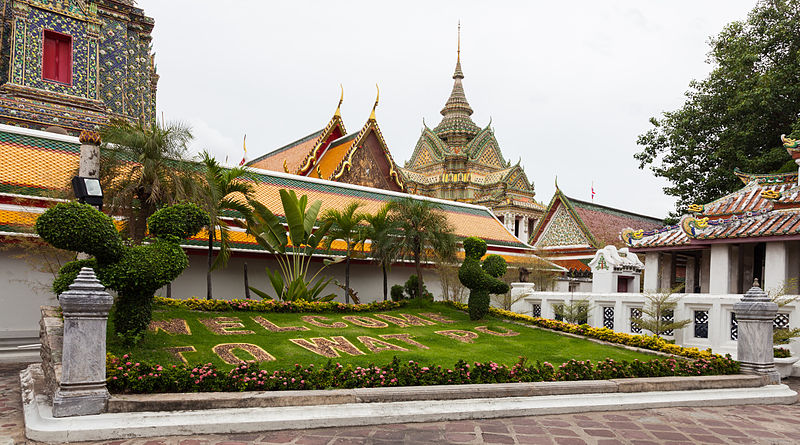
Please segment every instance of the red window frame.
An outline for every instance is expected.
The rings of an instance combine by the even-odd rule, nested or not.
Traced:
[[[72,73],[73,63],[72,52],[73,41],[72,36],[51,30],[44,30],[42,41],[42,80],[68,85],[72,85]]]

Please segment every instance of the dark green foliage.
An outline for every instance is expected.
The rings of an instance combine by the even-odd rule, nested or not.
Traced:
[[[485,272],[494,277],[501,277],[506,274],[507,268],[507,264],[505,260],[500,256],[495,254],[491,254],[486,257],[483,261],[482,267]]]
[[[148,228],[151,236],[159,238],[166,238],[173,236],[179,239],[186,239],[198,233],[200,229],[209,224],[208,214],[196,205],[191,203],[183,203],[165,207],[148,218]]]
[[[57,248],[90,254],[99,260],[107,262],[114,261],[119,258],[123,245],[121,237],[117,231],[111,218],[87,204],[82,204],[75,202],[57,204],[38,217],[35,224],[35,230],[43,240]]]
[[[490,294],[500,294],[508,292],[509,288],[508,284],[499,279],[505,272],[507,267],[505,260],[497,255],[489,255],[483,263],[479,260],[486,252],[486,242],[478,237],[470,237],[465,239],[463,243],[465,254],[465,259],[459,270],[459,278],[462,284],[470,290],[468,305],[471,320],[480,320],[487,314],[490,303]]]
[[[97,269],[97,263],[96,259],[85,259],[81,260],[76,260],[65,264],[59,271],[58,277],[54,281],[52,285],[52,289],[55,294],[58,295],[68,290],[69,286],[73,283],[81,268],[85,267],[89,267],[93,269]]]
[[[151,298],[156,291],[176,278],[188,265],[188,259],[179,244],[161,239],[157,239],[148,244],[126,248],[120,261],[108,264],[103,264],[97,275],[105,285],[115,290],[121,295],[148,294]]]
[[[672,184],[664,189],[666,194],[677,197],[678,207],[673,215],[681,214],[689,204],[708,202],[742,187],[741,181],[733,174],[735,168],[754,173],[791,172],[797,168],[781,145],[780,134],[785,133],[800,137],[800,72],[797,68],[800,57],[800,2],[793,0],[760,0],[744,21],[731,22],[719,34],[709,40],[710,48],[707,59],[712,71],[705,79],[690,82],[685,101],[681,108],[650,119],[652,128],[637,139],[642,151],[634,155],[642,168],[649,166],[655,175],[666,179]]]
[[[392,301],[398,302],[404,299],[404,286],[400,284],[396,284],[391,287],[391,291],[390,292]]]
[[[124,246],[120,235],[114,228],[111,218],[90,206],[72,203],[56,205],[40,216],[36,225],[37,232],[45,241],[59,248],[84,252],[95,255],[95,259],[75,261],[64,266],[53,285],[54,291],[58,294],[64,291],[74,280],[81,267],[92,267],[103,284],[118,292],[113,318],[116,332],[131,342],[141,337],[150,322],[152,298],[156,291],[176,278],[188,264],[188,259],[178,243],[183,238],[194,235],[208,221],[206,213],[193,204],[183,204],[162,209],[154,213],[151,218],[154,224],[152,234],[159,236],[148,244],[131,247]]]
[[[419,288],[419,280],[416,274],[412,274],[408,279],[404,285],[404,290],[409,299],[413,299],[418,297],[417,293]],[[426,287],[423,282],[422,287],[422,297],[428,300],[433,300],[432,294],[428,291]]]

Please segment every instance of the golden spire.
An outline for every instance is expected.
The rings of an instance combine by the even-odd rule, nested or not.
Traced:
[[[377,121],[376,120],[375,110],[378,105],[379,101],[379,89],[378,84],[376,84],[376,88],[377,92],[376,98],[369,120],[373,121]]]
[[[457,56],[457,61],[461,62],[460,61],[460,19],[458,22],[458,37]]]
[[[341,92],[339,103],[338,102],[337,108],[334,114],[334,117],[341,117],[340,110],[340,108],[343,102],[343,88],[342,84],[340,84],[340,88]]]

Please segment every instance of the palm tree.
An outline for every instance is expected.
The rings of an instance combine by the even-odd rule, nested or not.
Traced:
[[[184,159],[188,142],[193,138],[189,128],[179,123],[157,124],[132,124],[123,120],[114,120],[102,132],[102,139],[107,143],[103,151],[107,168],[100,170],[107,176],[103,179],[107,205],[111,213],[121,213],[127,216],[127,227],[134,242],[138,244],[144,239],[147,226],[147,220],[160,206],[170,204],[191,198],[194,194],[193,167]]]
[[[369,224],[364,228],[363,239],[370,240],[370,256],[381,265],[383,276],[383,300],[387,301],[388,288],[387,271],[390,267],[392,262],[398,257],[398,252],[396,240],[398,231],[396,221],[389,217],[389,205],[387,204],[380,209],[376,214],[365,214],[365,221]]]
[[[208,228],[208,259],[207,282],[207,299],[212,299],[212,271],[220,267],[226,267],[230,256],[229,223],[221,218],[226,211],[237,211],[246,219],[250,213],[250,208],[246,205],[244,200],[237,199],[236,193],[242,194],[246,201],[254,191],[253,186],[240,180],[249,174],[244,167],[237,167],[229,169],[224,168],[206,151],[201,153],[202,163],[205,167],[204,182],[202,186],[202,193],[199,197],[198,203],[209,215],[210,222]],[[220,249],[216,259],[212,263],[213,255],[213,248],[217,227],[220,234]]]
[[[324,248],[329,250],[333,242],[337,240],[342,240],[346,243],[345,258],[345,302],[349,305],[350,297],[350,263],[351,257],[357,246],[362,241],[362,229],[361,224],[365,218],[365,214],[356,211],[364,204],[354,201],[341,211],[337,209],[329,209],[324,212],[321,217],[322,221],[332,223],[332,225],[323,243]]]
[[[418,279],[417,295],[422,297],[423,281],[421,262],[428,258],[428,251],[433,251],[437,257],[443,260],[448,260],[454,257],[456,249],[456,241],[452,227],[438,205],[426,200],[405,197],[401,199],[393,201],[389,204],[391,218],[395,221],[400,232],[400,236],[395,240],[398,251],[403,258],[413,258]]]

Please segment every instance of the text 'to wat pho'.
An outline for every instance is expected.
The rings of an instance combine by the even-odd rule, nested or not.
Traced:
[[[534,188],[519,163],[512,165],[505,160],[490,124],[481,129],[471,118],[473,111],[466,98],[462,83],[464,76],[461,66],[459,42],[453,89],[443,109],[441,122],[433,129],[425,126],[409,161],[401,168],[396,164],[380,131],[375,113],[378,102],[377,98],[368,120],[358,132],[347,134],[338,108],[331,119],[322,129],[254,159],[247,164],[252,167],[397,191],[481,205],[489,207],[510,231],[519,239],[526,242],[545,210],[534,198]]]

